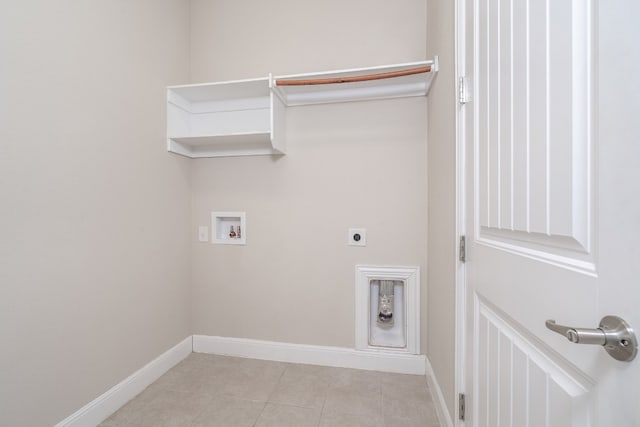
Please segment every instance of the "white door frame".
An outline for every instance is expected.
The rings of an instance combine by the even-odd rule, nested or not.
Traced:
[[[466,167],[465,114],[460,97],[460,88],[461,80],[464,76],[466,47],[465,36],[465,0],[456,0],[454,14],[455,28],[454,55],[455,61],[454,65],[456,88],[456,113],[455,117],[456,125],[456,231],[455,235],[458,242],[460,242],[461,237],[466,235]],[[456,402],[454,406],[453,422],[455,426],[463,426],[465,422],[460,419],[459,408],[457,400],[459,395],[465,393],[467,369],[466,364],[466,321],[467,301],[466,270],[464,262],[457,259],[455,282],[455,322],[455,394]],[[468,86],[465,90],[469,90]]]

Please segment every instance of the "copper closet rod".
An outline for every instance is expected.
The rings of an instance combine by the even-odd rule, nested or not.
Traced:
[[[384,79],[412,75],[417,74],[426,73],[431,71],[431,65],[427,65],[425,66],[398,71],[374,74],[355,76],[329,78],[317,79],[282,80],[276,80],[276,86],[291,86],[314,85],[332,84],[341,83],[350,83]]]

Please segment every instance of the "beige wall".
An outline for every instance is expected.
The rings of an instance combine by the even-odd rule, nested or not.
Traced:
[[[240,1],[228,0],[191,0],[191,71],[192,83],[266,76],[270,72],[277,74],[308,72],[407,62],[425,59],[426,26],[424,20],[426,13],[426,0],[378,0],[320,1],[274,0],[269,1],[251,0]]]
[[[428,98],[429,108],[429,128],[428,132],[429,144],[428,156],[429,186],[429,235],[428,239],[429,257],[429,270],[428,279],[429,287],[428,316],[428,356],[446,401],[450,413],[453,419],[455,401],[455,277],[457,244],[456,239],[456,136],[455,110],[456,112],[454,53],[455,30],[454,1],[428,0],[427,37],[428,55],[439,54],[440,70]]]
[[[209,81],[385,64],[426,59],[425,0],[339,2],[159,0],[92,2],[8,1],[0,15],[0,118],[0,237],[0,334],[5,344],[0,356],[0,425],[52,425],[86,404],[191,333],[354,347],[354,265],[359,264],[419,265],[422,269],[422,350],[427,348],[427,328],[442,322],[427,311],[427,220],[426,98],[292,108],[288,113],[288,155],[281,158],[261,157],[190,160],[165,153],[165,85]],[[247,210],[248,246],[221,246],[196,242],[196,226],[209,224],[211,210]],[[368,247],[346,247],[348,226],[368,228]],[[431,344],[430,357],[437,373],[447,377],[446,352]],[[438,289],[440,297],[430,289],[429,310],[447,310],[447,289]]]
[[[190,213],[188,160],[165,153],[165,85],[188,80],[188,2],[180,0],[97,1],[3,1],[0,24],[0,275],[0,426],[43,426],[57,423],[190,334]]]
[[[288,154],[282,158],[258,157],[194,160],[193,165],[193,269],[194,333],[200,334],[261,339],[286,342],[354,347],[354,269],[356,264],[418,265],[422,268],[423,320],[426,316],[427,173],[426,168],[426,98],[290,108],[287,113]],[[192,83],[264,76],[268,73],[294,73],[412,61],[426,59],[425,0],[404,0],[399,2],[341,1],[307,2],[285,1],[196,1],[192,1],[191,54]],[[247,246],[227,246],[196,242],[196,226],[209,224],[212,210],[241,210],[247,212]],[[348,227],[366,227],[368,244],[367,248],[346,246]],[[426,328],[423,328],[423,351],[426,343]]]

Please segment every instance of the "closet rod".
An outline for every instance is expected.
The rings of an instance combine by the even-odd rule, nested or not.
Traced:
[[[276,86],[291,86],[314,85],[332,84],[341,83],[350,83],[384,79],[431,72],[431,65],[428,65],[420,67],[397,71],[374,74],[355,76],[329,78],[317,79],[282,80],[276,80]]]

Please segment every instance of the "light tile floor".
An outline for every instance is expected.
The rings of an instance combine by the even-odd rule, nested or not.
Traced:
[[[193,353],[177,365],[100,425],[104,427],[185,426],[269,426],[374,427],[434,427],[439,426],[431,396],[424,376],[395,374],[349,369],[285,363]]]

